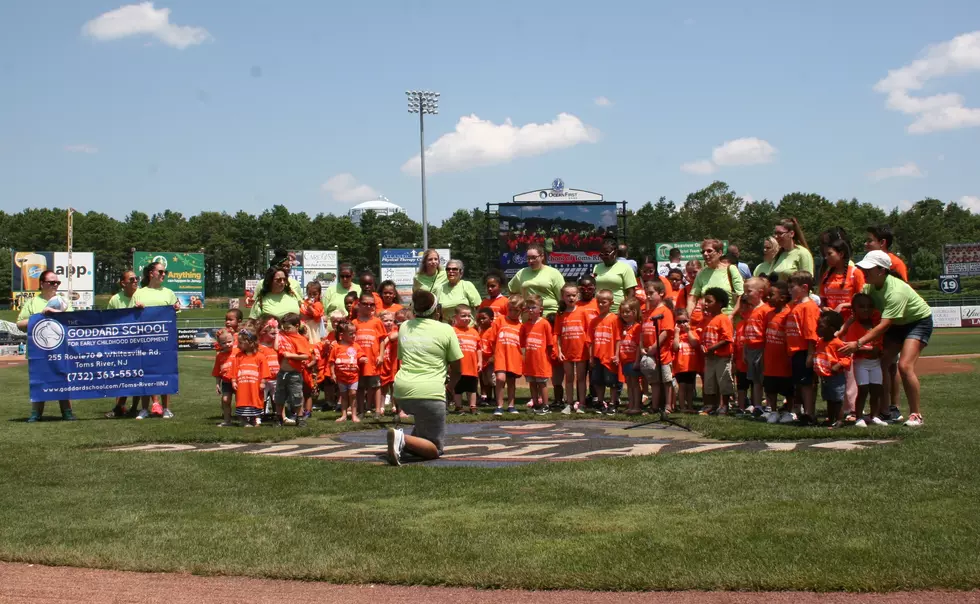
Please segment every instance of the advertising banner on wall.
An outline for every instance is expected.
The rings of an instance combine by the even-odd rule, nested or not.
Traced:
[[[963,243],[961,244],[945,244],[943,250],[945,273],[963,276],[980,276],[980,243]]]
[[[566,279],[576,279],[591,272],[595,264],[599,262],[598,254],[604,239],[617,237],[618,229],[617,203],[596,203],[498,204],[499,226],[500,266],[508,278],[527,265],[526,254],[529,244],[540,244],[548,257],[548,264],[563,274]]]
[[[21,294],[22,299],[24,294],[35,293],[40,289],[40,275],[47,270],[54,271],[60,282],[57,291],[63,298],[68,299],[68,277],[71,276],[72,299],[70,301],[73,307],[80,310],[92,307],[94,302],[94,254],[90,252],[73,252],[70,266],[67,252],[27,252],[15,251],[12,255],[12,290],[15,303],[17,305],[17,295]]]
[[[245,292],[244,292],[245,308],[251,308],[254,304],[254,299],[262,284],[262,280],[258,279],[250,279],[245,281]]]
[[[135,251],[133,259],[133,266],[138,276],[142,276],[142,270],[150,263],[161,263],[167,272],[163,285],[174,291],[183,309],[203,308],[205,299],[204,275],[205,267],[205,254],[197,253],[165,252],[151,252]]]
[[[320,282],[323,289],[327,289],[336,282],[338,266],[338,255],[336,250],[289,250],[288,254],[290,263],[290,278],[294,279],[304,287],[309,283],[315,280]],[[274,251],[268,250],[268,260],[270,264],[274,257]]]
[[[691,260],[702,260],[701,247],[701,241],[684,241],[678,242],[657,243],[656,247],[656,257],[659,275],[666,276],[669,268],[673,268],[669,265],[669,254],[671,249],[676,248],[680,251],[680,268],[683,270],[685,263]],[[723,239],[722,243],[727,249],[728,241]]]
[[[393,248],[383,248],[380,252],[380,261],[381,281],[390,280],[394,281],[403,304],[410,302],[414,275],[418,272],[424,251],[423,249]],[[440,265],[444,268],[450,259],[450,249],[437,249],[440,259]]]
[[[961,327],[961,307],[958,306],[954,307],[936,307],[932,308],[934,326],[938,328],[950,328]]]
[[[980,327],[980,306],[961,306],[960,309],[960,316],[961,318],[960,327]]]

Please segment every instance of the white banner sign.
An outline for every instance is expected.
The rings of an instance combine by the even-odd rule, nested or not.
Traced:
[[[936,307],[932,308],[934,326],[938,328],[952,328],[961,326],[961,318],[960,307]]]

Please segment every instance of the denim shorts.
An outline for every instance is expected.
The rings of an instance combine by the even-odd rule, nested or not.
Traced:
[[[846,373],[839,373],[830,376],[822,378],[821,392],[823,400],[827,402],[840,403],[844,401],[846,397]]]
[[[812,367],[806,367],[806,361],[809,351],[803,350],[794,353],[792,357],[792,380],[795,385],[812,385],[814,382],[814,372]]]
[[[641,371],[637,368],[635,368],[634,363],[627,363],[622,365],[622,371],[624,376],[629,377],[639,377],[642,375]]]
[[[918,340],[922,342],[923,347],[927,345],[933,332],[933,317],[930,315],[929,317],[910,323],[903,325],[892,324],[883,336],[883,342],[901,345],[905,340],[910,339]]]
[[[617,373],[612,371],[601,363],[597,363],[590,368],[590,382],[593,387],[613,387],[617,386],[619,382]]]

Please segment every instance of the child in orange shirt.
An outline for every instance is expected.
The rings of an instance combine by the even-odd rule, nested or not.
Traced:
[[[318,385],[318,391],[322,392],[324,399],[321,407],[321,411],[340,411],[339,403],[335,383],[332,378],[328,362],[332,348],[336,343],[336,325],[346,320],[344,312],[339,310],[334,310],[329,317],[330,330],[318,345],[318,360],[317,375],[320,381]]]
[[[274,416],[276,383],[276,379],[280,370],[277,348],[278,334],[278,320],[272,315],[263,314],[259,319],[257,324],[259,344],[259,353],[265,355],[269,374],[269,380],[265,382],[264,393],[264,415],[270,419]]]
[[[762,414],[763,404],[763,353],[765,345],[765,336],[768,313],[773,309],[764,301],[768,298],[769,281],[760,277],[753,277],[745,281],[745,288],[744,301],[740,308],[749,312],[747,320],[745,320],[743,357],[746,367],[746,375],[748,382],[752,384],[751,402],[753,413]]]
[[[495,321],[496,311],[490,306],[481,306],[477,312],[476,319],[477,328],[481,335],[481,349],[483,353],[483,363],[480,374],[481,398],[482,404],[488,404],[488,400],[495,400],[495,374],[493,366],[492,350],[493,346],[487,339],[490,329]],[[506,316],[506,309],[498,316]],[[506,302],[506,297],[501,296]]]
[[[786,323],[786,344],[787,352],[791,357],[793,372],[793,380],[796,392],[796,404],[803,407],[803,416],[801,420],[804,425],[815,425],[815,402],[816,396],[814,382],[813,357],[817,343],[820,339],[817,333],[817,324],[820,312],[818,305],[809,297],[813,282],[812,274],[806,271],[796,271],[789,279],[792,308]]]
[[[212,374],[216,379],[216,392],[220,397],[223,417],[223,421],[218,426],[223,427],[232,426],[231,415],[232,411],[231,402],[234,395],[233,378],[233,367],[236,351],[232,332],[227,329],[221,329],[217,335],[218,351],[215,358]]]
[[[258,338],[256,333],[250,328],[246,328],[239,331],[239,352],[234,357],[232,373],[232,384],[235,391],[235,415],[241,418],[242,426],[247,428],[260,426],[264,405],[264,385],[269,378],[269,369],[265,354],[259,352]]]
[[[396,322],[397,312],[383,311],[378,315],[387,333],[387,345],[383,359],[380,373],[381,383],[381,391],[383,399],[382,407],[387,411],[391,406],[391,397],[394,379],[398,369],[397,351],[398,347],[398,327],[404,320]]]
[[[888,422],[883,418],[888,416],[888,409],[883,403],[882,369],[880,361],[882,344],[880,340],[864,344],[855,354],[853,361],[855,380],[858,387],[858,393],[855,410],[856,416],[855,426],[863,428],[870,423],[877,426],[887,426]],[[851,322],[843,338],[846,342],[857,341],[876,326],[879,321],[873,300],[868,294],[860,293],[853,296],[851,303]],[[870,394],[870,419],[866,421],[863,415],[865,402]]]
[[[573,284],[567,284],[562,288],[559,310],[555,320],[555,346],[558,360],[562,362],[565,380],[565,389],[570,396],[575,395],[577,386],[577,402],[573,405],[566,404],[562,414],[585,413],[585,404],[587,380],[587,371],[589,354],[586,339],[588,325],[586,311],[577,305],[579,294],[579,288]]]
[[[619,359],[621,332],[618,315],[610,313],[613,300],[612,290],[604,289],[595,298],[599,313],[589,324],[587,338],[591,359],[590,382],[597,398],[599,413],[615,413],[616,401],[609,403],[605,400],[606,388],[610,388],[612,393],[616,393],[619,385]]]
[[[553,335],[550,323],[541,317],[543,304],[540,296],[533,294],[527,296],[525,306],[527,318],[521,328],[521,346],[524,352],[524,376],[530,388],[530,399],[527,410],[541,414],[548,414],[548,381],[552,376],[552,368],[550,355],[553,339]]]
[[[304,379],[303,374],[312,356],[311,347],[307,338],[299,333],[301,318],[298,313],[286,313],[281,319],[278,350],[280,370],[277,377],[275,405],[279,421],[284,425],[306,425],[302,415],[302,408],[304,401]]]
[[[391,280],[384,280],[380,285],[380,290],[381,306],[377,308],[379,319],[382,312],[391,312],[392,316],[404,307],[399,302],[399,296],[397,290],[397,286],[395,282]]]
[[[335,421],[339,423],[347,421],[349,415],[354,423],[360,423],[356,401],[352,396],[358,392],[361,371],[370,361],[369,357],[355,341],[357,329],[350,321],[341,320],[335,327],[337,343],[332,347],[328,361],[328,368],[339,392],[341,403],[341,416]]]
[[[703,371],[704,362],[701,350],[701,328],[691,323],[689,314],[685,308],[679,307],[674,310],[675,326],[672,347],[674,355],[674,360],[672,364],[672,371],[678,385],[677,402],[677,410],[688,413],[693,412],[693,399],[697,375]]]
[[[584,311],[586,320],[586,326],[591,325],[592,320],[600,314],[596,294],[596,285],[594,277],[590,275],[583,275],[577,282],[578,286],[579,296],[576,305]]]
[[[627,386],[628,398],[627,414],[632,415],[641,413],[642,393],[640,382],[640,369],[636,362],[639,350],[641,336],[640,311],[640,302],[634,298],[628,298],[621,303],[618,313],[621,329],[619,355],[621,374]]]
[[[470,413],[474,415],[477,411],[477,392],[479,388],[478,378],[483,361],[480,334],[472,325],[472,310],[467,304],[461,304],[456,307],[456,313],[454,317],[454,328],[463,356],[461,360],[461,376],[454,389],[454,410],[458,413],[462,413],[462,395],[467,395]]]
[[[752,382],[748,378],[748,364],[745,358],[745,332],[753,309],[747,293],[742,295],[739,307],[738,321],[735,327],[733,346],[733,367],[735,374],[736,396],[736,402],[739,413],[750,412],[749,392],[753,386]]]
[[[771,285],[769,299],[770,310],[766,317],[766,326],[763,359],[763,381],[765,396],[772,410],[767,417],[767,423],[790,423],[798,419],[792,409],[792,402],[794,394],[793,369],[786,345],[786,324],[791,310],[789,306],[789,284],[784,281],[777,281]],[[785,396],[786,403],[782,408],[778,407],[778,395]]]
[[[684,285],[684,272],[679,268],[672,268],[668,270],[667,278],[672,287],[672,294],[669,299],[672,303],[672,309],[682,308],[686,308],[686,291]]]
[[[846,392],[846,375],[850,368],[852,361],[850,356],[838,354],[844,343],[836,335],[842,328],[844,320],[840,313],[833,311],[823,311],[818,321],[817,331],[821,340],[817,343],[814,355],[814,371],[821,379],[821,394],[827,405],[828,418],[826,423],[832,428],[843,427],[844,411],[844,400]]]
[[[498,270],[490,270],[484,278],[484,283],[487,293],[487,298],[483,299],[480,304],[479,309],[490,308],[493,312],[492,320],[498,316],[503,316],[507,314],[507,298],[501,294],[501,290],[504,277]]]
[[[675,330],[674,314],[664,302],[666,289],[660,280],[650,280],[644,285],[648,309],[642,324],[640,345],[636,359],[639,368],[651,390],[651,410],[659,410],[663,404],[667,410],[673,409],[673,387],[666,387],[673,382],[672,364],[674,360],[673,341]],[[665,398],[661,397],[662,385]]]
[[[321,339],[321,332],[323,328],[324,307],[321,300],[321,284],[317,281],[313,281],[307,284],[306,289],[307,296],[300,305],[300,313],[303,323],[306,328],[306,335],[312,345],[317,345]]]
[[[513,295],[509,298],[507,315],[495,319],[487,335],[487,343],[491,348],[496,379],[496,400],[497,404],[493,416],[503,416],[504,389],[505,385],[508,403],[507,413],[517,414],[516,403],[516,378],[523,374],[523,358],[521,354],[521,324],[520,319],[525,303],[521,295]]]
[[[373,409],[377,417],[384,415],[380,390],[381,383],[380,370],[387,345],[388,332],[380,320],[374,316],[376,305],[373,293],[362,293],[356,309],[357,317],[351,322],[356,329],[355,341],[367,357],[367,362],[362,366],[357,394],[357,409],[367,415]]]
[[[727,413],[731,398],[735,393],[731,359],[733,352],[733,328],[731,318],[722,312],[728,305],[729,293],[721,288],[709,288],[703,295],[703,308],[707,322],[702,334],[702,344],[705,356],[705,365],[703,382],[705,406],[711,408],[701,410],[701,415]]]

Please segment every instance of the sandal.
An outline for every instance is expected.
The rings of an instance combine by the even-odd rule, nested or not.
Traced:
[[[477,406],[470,406],[469,409],[470,414],[475,415],[478,413]]]

